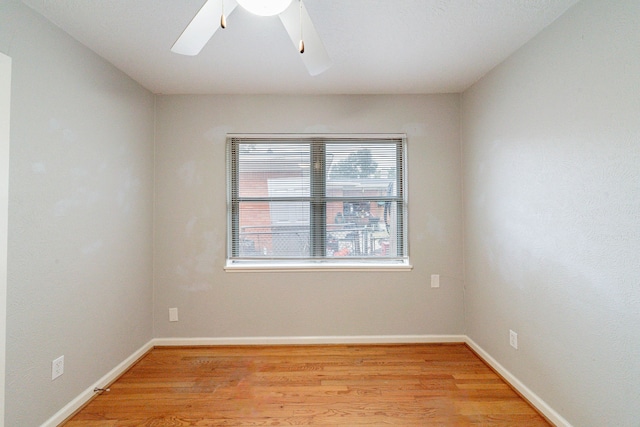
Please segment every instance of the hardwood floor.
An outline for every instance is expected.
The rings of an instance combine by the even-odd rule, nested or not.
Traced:
[[[155,348],[110,387],[111,391],[98,396],[64,425],[68,427],[163,426],[278,426],[299,425],[328,426],[549,426],[547,422],[492,371],[464,344],[414,344],[406,345],[256,346],[177,348]]]

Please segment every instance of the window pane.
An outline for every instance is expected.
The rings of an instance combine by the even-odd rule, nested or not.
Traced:
[[[283,197],[309,195],[309,144],[270,144],[255,144],[243,143],[238,145],[238,197]]]
[[[395,203],[389,201],[367,200],[360,200],[333,202],[327,203],[327,224],[326,251],[328,257],[397,257],[397,247],[395,243],[397,236],[397,222]]]
[[[327,185],[336,188],[341,186],[346,196],[348,191],[355,196],[376,195],[397,196],[397,182],[398,147],[397,143],[378,143],[374,144],[358,143],[347,143],[333,144],[329,143],[326,150],[326,158],[328,174]]]
[[[240,257],[276,258],[281,257],[309,257],[309,203],[299,201],[285,202],[272,201],[270,202],[239,202],[239,222],[238,245]]]
[[[235,263],[243,260],[296,259],[311,261],[367,260],[385,259],[395,262],[406,260],[406,212],[403,171],[404,139],[400,137],[354,137],[294,136],[230,137],[228,146],[229,210],[229,254]]]

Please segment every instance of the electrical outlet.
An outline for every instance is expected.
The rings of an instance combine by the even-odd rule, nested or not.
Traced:
[[[178,320],[178,308],[169,308],[169,321],[172,322],[177,322]]]
[[[513,348],[517,350],[518,348],[518,334],[512,330],[509,330],[509,340],[510,344]]]
[[[60,356],[60,357],[52,361],[52,380],[56,379],[64,373],[64,356]]]
[[[436,288],[440,287],[440,278],[438,274],[432,274],[431,277],[431,286],[432,288]]]

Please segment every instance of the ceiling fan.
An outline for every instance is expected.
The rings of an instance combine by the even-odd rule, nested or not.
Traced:
[[[306,8],[301,0],[207,0],[182,33],[172,47],[171,51],[180,54],[193,56],[198,54],[219,28],[226,28],[226,18],[225,13],[229,16],[239,4],[245,9],[252,13],[262,16],[271,16],[278,15],[294,45],[301,54],[302,60],[310,75],[314,76],[320,74],[330,67],[331,60],[314,27]]]

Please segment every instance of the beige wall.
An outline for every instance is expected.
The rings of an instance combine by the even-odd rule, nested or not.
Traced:
[[[0,50],[13,58],[9,195],[6,426],[39,425],[153,337],[204,338],[418,335],[467,334],[575,426],[637,425],[640,376],[640,303],[638,255],[640,251],[640,160],[639,7],[635,0],[608,2],[585,0],[461,96],[457,95],[306,96],[158,96],[155,115],[153,96],[15,0],[5,0],[0,8]],[[408,137],[409,209],[411,272],[224,273],[226,225],[225,136],[227,132],[406,133]],[[54,382],[50,380],[51,360],[65,354],[65,374]],[[508,346],[508,329],[519,332],[520,348],[516,352]],[[168,307],[180,308],[180,322],[168,323]],[[441,289],[429,288],[430,274],[441,274]],[[466,284],[463,290],[463,235]]]
[[[106,62],[16,0],[4,0],[0,9],[0,51],[12,57],[11,141],[9,191],[8,278],[6,378],[6,426],[38,426],[148,341],[152,335],[152,248],[153,96]],[[51,381],[51,361],[61,355],[65,355],[65,373],[55,381]]]
[[[575,426],[638,426],[640,414],[640,142],[640,3],[635,0],[583,1],[462,95],[462,131],[465,204],[466,328],[468,335]],[[509,328],[519,333],[519,350],[509,348]]]
[[[458,95],[428,96],[160,96],[157,100],[155,241],[155,337],[205,337],[212,338],[406,335],[459,334],[463,332],[461,199]],[[226,232],[225,135],[229,132],[317,133],[406,133],[408,138],[409,242],[413,272],[225,273]],[[170,307],[179,308],[180,322],[169,323],[167,314]],[[441,274],[441,289],[430,289],[430,274]]]

